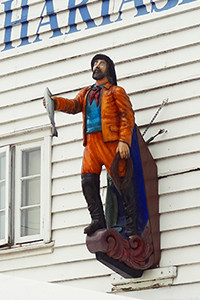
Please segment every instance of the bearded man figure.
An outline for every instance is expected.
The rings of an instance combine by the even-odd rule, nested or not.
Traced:
[[[100,193],[100,175],[103,164],[111,176],[111,165],[117,153],[121,156],[118,167],[118,177],[123,178],[126,173],[126,161],[130,155],[130,150],[132,134],[134,126],[134,114],[130,100],[124,89],[121,87],[117,86],[117,82],[114,64],[112,60],[107,56],[103,54],[96,54],[91,61],[92,76],[95,81],[94,85],[82,89],[73,100],[64,98],[53,96],[55,106],[55,110],[71,114],[82,112],[83,116],[83,143],[85,147],[83,157],[82,168],[81,173],[83,194],[87,202],[92,221],[90,225],[84,229],[84,233],[90,236],[99,229],[106,228],[106,223]],[[134,200],[134,196],[130,186],[120,191],[125,213],[126,223],[126,231],[127,238],[136,234],[136,204]]]

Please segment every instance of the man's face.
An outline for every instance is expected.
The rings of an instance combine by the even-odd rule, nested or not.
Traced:
[[[107,64],[105,60],[103,60],[99,59],[94,62],[93,69],[93,73],[92,75],[93,79],[98,80],[100,80],[106,77],[107,77]]]

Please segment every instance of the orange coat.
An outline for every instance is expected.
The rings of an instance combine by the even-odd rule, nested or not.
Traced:
[[[126,142],[130,147],[131,143],[132,133],[134,125],[134,114],[130,100],[128,96],[123,88],[118,86],[114,86],[107,82],[102,89],[101,96],[101,111],[102,133],[104,142],[119,141]],[[85,114],[86,108],[86,102],[88,93],[91,89],[91,86],[82,89],[73,100],[66,99],[61,97],[56,97],[57,102],[55,108],[56,110],[72,114],[75,114],[81,112],[83,113],[83,145],[86,146],[86,118]]]

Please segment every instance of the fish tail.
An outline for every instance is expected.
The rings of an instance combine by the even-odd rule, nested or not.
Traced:
[[[54,136],[58,137],[58,132],[56,128],[54,127],[52,127],[52,136]]]

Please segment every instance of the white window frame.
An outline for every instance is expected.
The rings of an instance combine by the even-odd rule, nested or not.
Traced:
[[[5,238],[0,240],[0,246],[3,246],[9,243],[10,239],[10,228],[11,222],[10,217],[11,219],[10,212],[10,204],[11,206],[10,197],[10,190],[11,184],[10,186],[11,180],[11,162],[10,157],[11,159],[10,152],[10,148],[9,146],[5,146],[5,147],[0,148],[0,154],[5,153],[6,157],[6,162],[5,166],[6,170],[5,175]]]
[[[51,174],[51,141],[50,137],[47,137],[42,140],[26,144],[16,145],[15,154],[15,219],[14,242],[16,244],[20,244],[30,242],[43,241],[46,243],[50,242],[51,236]],[[21,200],[22,192],[21,194],[22,162],[22,151],[23,151],[40,147],[41,151],[41,156],[40,189],[40,233],[35,235],[21,236],[21,215],[20,210],[21,204]]]

